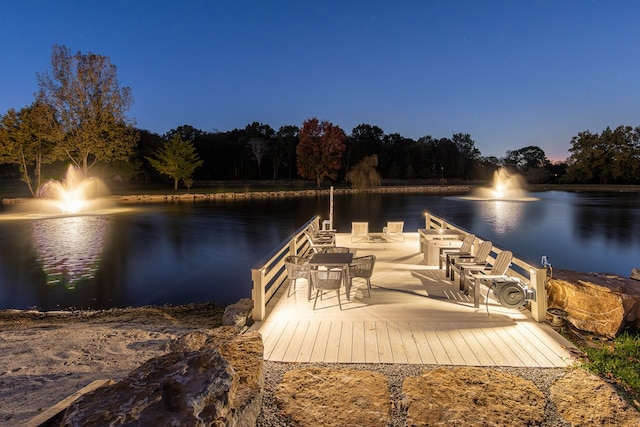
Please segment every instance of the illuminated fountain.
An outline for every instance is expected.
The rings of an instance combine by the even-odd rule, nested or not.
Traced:
[[[33,242],[36,252],[36,259],[46,276],[46,283],[50,285],[61,284],[70,289],[76,288],[76,284],[86,279],[92,279],[97,271],[101,260],[104,240],[109,223],[107,214],[125,211],[130,209],[116,208],[114,202],[108,199],[109,192],[107,186],[98,178],[84,178],[79,169],[70,166],[62,180],[49,180],[38,189],[35,199],[16,204],[10,212],[1,216],[1,220],[31,220]]]
[[[96,204],[100,203],[100,208],[104,207],[105,202],[103,199],[110,194],[104,182],[97,178],[84,178],[80,170],[70,165],[62,181],[53,180],[49,180],[42,185],[38,190],[36,194],[36,198],[45,202],[44,205],[50,205],[59,211],[65,214],[91,213],[96,210]]]
[[[524,207],[523,202],[537,201],[539,199],[529,196],[524,179],[518,174],[510,173],[502,167],[494,173],[494,175],[491,187],[475,189],[471,196],[460,197],[462,199],[476,201],[480,202],[479,210],[486,223],[490,224],[496,234],[500,235],[504,235],[518,228],[521,224],[521,219]]]
[[[464,198],[470,200],[489,200],[512,201],[534,201],[538,199],[528,195],[525,181],[521,175],[509,172],[503,168],[499,168],[494,174],[491,187],[487,188],[480,188],[473,191],[473,195]]]

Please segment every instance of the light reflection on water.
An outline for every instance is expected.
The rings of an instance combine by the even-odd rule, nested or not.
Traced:
[[[480,213],[483,220],[491,226],[496,234],[502,236],[511,232],[517,228],[521,224],[524,208],[524,202],[508,201],[497,201],[478,201]]]
[[[227,304],[251,295],[251,268],[312,215],[328,216],[328,196],[148,205],[115,209],[103,215],[49,219],[5,220],[11,214],[3,207],[0,217],[0,309],[34,307],[46,310],[69,308],[102,308],[215,301]],[[341,232],[349,232],[351,221],[368,221],[372,232],[381,231],[387,220],[404,220],[407,232],[425,227],[424,214],[427,210],[503,247],[534,264],[544,255],[549,256],[554,268],[616,273],[625,276],[635,267],[640,267],[640,194],[601,194],[548,192],[534,194],[540,200],[531,202],[471,201],[458,198],[415,194],[365,194],[335,197],[335,227]]]
[[[34,244],[37,251],[37,260],[46,276],[46,284],[51,285],[60,284],[70,289],[75,288],[80,281],[93,279],[99,267],[105,233],[107,229],[107,219],[103,216],[70,216],[36,220],[32,222]]]

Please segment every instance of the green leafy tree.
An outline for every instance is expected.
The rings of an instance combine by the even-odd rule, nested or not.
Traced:
[[[125,114],[133,103],[131,90],[127,87],[120,87],[117,77],[116,68],[107,57],[91,53],[85,54],[78,52],[73,56],[67,47],[54,45],[51,59],[52,71],[36,75],[40,89],[37,97],[38,101],[48,105],[55,110],[57,122],[62,126],[63,135],[56,145],[58,157],[69,159],[75,166],[80,167],[85,175],[92,166],[99,162],[108,162],[116,160],[128,160],[132,154],[137,140],[137,135]]]
[[[156,151],[154,157],[147,157],[147,159],[154,168],[160,173],[168,176],[174,180],[174,189],[178,190],[178,182],[182,179],[189,188],[192,182],[188,181],[196,169],[203,164],[199,158],[191,141],[183,141],[179,134],[176,134]]]
[[[373,156],[368,156],[363,159],[346,174],[347,181],[351,182],[354,188],[362,189],[374,186],[379,186],[381,183],[381,178],[379,173],[376,169],[378,162],[378,155],[371,155]]]
[[[318,189],[325,177],[335,180],[341,167],[342,154],[345,149],[345,140],[346,136],[343,130],[327,121],[320,122],[317,118],[312,118],[304,122],[302,128],[299,133],[299,143],[297,149],[297,166],[299,175],[308,179],[314,179]]]
[[[528,146],[520,149],[507,151],[503,161],[505,166],[512,166],[521,171],[526,171],[531,169],[547,167],[550,163],[544,151],[539,146]]]
[[[475,142],[468,133],[458,133],[453,135],[452,141],[457,148],[459,155],[456,164],[456,168],[457,176],[467,180],[472,178],[473,169],[480,157],[480,151],[475,146]]]
[[[628,184],[640,182],[640,127],[633,128],[629,126],[620,126],[613,130],[608,127],[600,134],[594,134],[588,131],[581,132],[576,136],[572,138],[570,151],[571,155],[567,161],[567,173],[563,180],[565,182],[572,182],[602,184]]]
[[[31,194],[35,195],[42,182],[42,165],[55,162],[54,147],[54,140],[58,138],[60,129],[55,119],[53,110],[45,104],[34,102],[31,106],[23,108],[18,112],[12,109],[5,114],[0,121],[0,162],[13,164],[18,166],[21,174],[21,180],[26,183]]]

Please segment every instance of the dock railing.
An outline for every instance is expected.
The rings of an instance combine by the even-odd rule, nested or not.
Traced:
[[[535,299],[530,301],[530,307],[533,319],[539,322],[546,320],[547,298],[546,290],[547,274],[547,269],[536,265],[514,254],[511,264],[507,273],[508,276],[518,278],[530,288],[534,290],[535,295]],[[466,235],[470,232],[426,211],[425,214],[425,229],[451,229]],[[505,249],[493,244],[490,256],[490,264],[494,261],[498,254]],[[477,239],[481,242],[485,240],[481,237],[476,235]]]
[[[308,221],[288,237],[277,247],[271,252],[258,262],[254,266],[251,270],[253,286],[252,289],[252,297],[254,306],[252,316],[254,320],[259,321],[263,320],[265,316],[266,306],[269,301],[279,288],[287,279],[286,269],[284,263],[286,257],[291,255],[302,256],[310,249],[309,243],[304,233],[312,222],[319,226],[319,216],[315,216]]]

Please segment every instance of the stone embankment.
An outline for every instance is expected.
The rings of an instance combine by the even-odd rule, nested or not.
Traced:
[[[125,203],[145,203],[191,201],[250,199],[301,197],[306,197],[331,194],[329,189],[306,189],[301,190],[261,191],[237,192],[202,193],[165,194],[155,195],[119,195],[112,196],[112,199]],[[438,194],[460,194],[469,192],[472,187],[461,185],[445,185],[441,186],[407,186],[379,187],[363,189],[347,188],[340,188],[334,189],[334,194],[356,194],[379,193],[415,193]]]
[[[331,194],[329,189],[304,189],[302,190],[258,191],[247,191],[207,193],[154,194],[116,195],[111,195],[110,199],[124,203],[138,203],[187,202],[213,200],[232,200],[273,198],[306,197]],[[467,193],[471,190],[471,186],[461,185],[426,185],[422,186],[393,186],[375,187],[363,189],[347,188],[334,188],[334,194],[356,194],[379,193],[414,193],[437,194],[460,194]],[[2,198],[2,204],[17,204],[33,199],[31,198]]]

